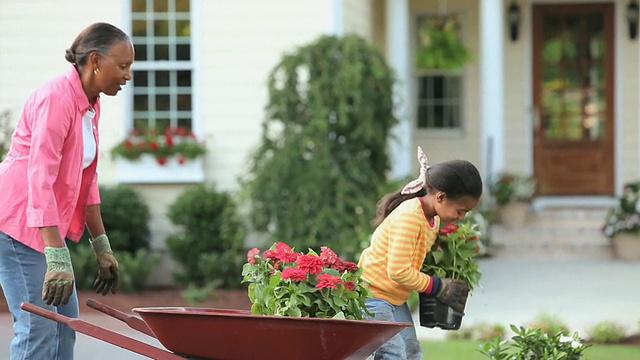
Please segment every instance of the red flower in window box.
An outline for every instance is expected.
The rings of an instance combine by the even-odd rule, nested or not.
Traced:
[[[156,135],[156,131],[152,129],[144,131],[136,128],[131,130],[127,137],[115,146],[111,151],[112,156],[116,158],[120,157],[132,161],[138,160],[142,154],[148,154],[154,156],[160,165],[164,165],[172,156],[177,159],[178,164],[183,164],[188,160],[197,158],[205,154],[205,148],[203,144],[199,142],[191,130],[183,127],[172,128],[168,127],[163,131],[161,136]]]

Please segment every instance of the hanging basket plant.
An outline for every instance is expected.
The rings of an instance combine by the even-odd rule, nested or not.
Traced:
[[[460,17],[456,15],[450,15],[446,16],[426,16],[421,18],[418,23],[418,31],[419,43],[416,55],[416,66],[420,69],[436,69],[453,70],[461,68],[471,60],[471,54],[459,35],[460,21]]]

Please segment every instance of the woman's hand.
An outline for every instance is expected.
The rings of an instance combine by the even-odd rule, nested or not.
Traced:
[[[102,234],[94,239],[90,240],[99,268],[98,269],[98,274],[94,283],[94,288],[96,292],[105,295],[110,291],[113,295],[117,292],[119,280],[119,268],[118,263],[112,252],[108,238],[106,234]]]
[[[67,304],[73,292],[74,286],[74,277],[69,250],[65,247],[51,247],[47,246],[44,253],[47,265],[47,271],[44,278],[42,298],[48,305],[58,306],[60,303]]]

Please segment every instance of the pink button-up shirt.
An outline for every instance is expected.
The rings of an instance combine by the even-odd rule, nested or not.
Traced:
[[[85,206],[100,203],[97,181],[97,155],[92,164],[83,170],[83,115],[91,108],[76,68],[71,66],[66,73],[37,89],[27,100],[12,138],[10,149],[5,160],[0,165],[0,230],[13,238],[38,251],[43,252],[45,245],[38,228],[47,226],[58,226],[61,235],[77,242],[85,229]],[[97,129],[100,115],[99,98],[94,105],[93,131],[97,148],[99,141]]]

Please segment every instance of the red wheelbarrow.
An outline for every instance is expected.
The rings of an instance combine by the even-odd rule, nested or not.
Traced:
[[[367,357],[386,341],[411,324],[394,322],[311,318],[256,315],[244,310],[186,307],[148,307],[131,309],[141,317],[130,315],[88,298],[88,306],[124,322],[131,328],[156,338],[167,350],[159,348],[80,319],[70,318],[26,302],[21,304],[22,309],[66,325],[79,332],[153,359],[168,360],[200,359],[223,360],[272,358],[285,359],[336,360],[340,359],[361,360]]]

